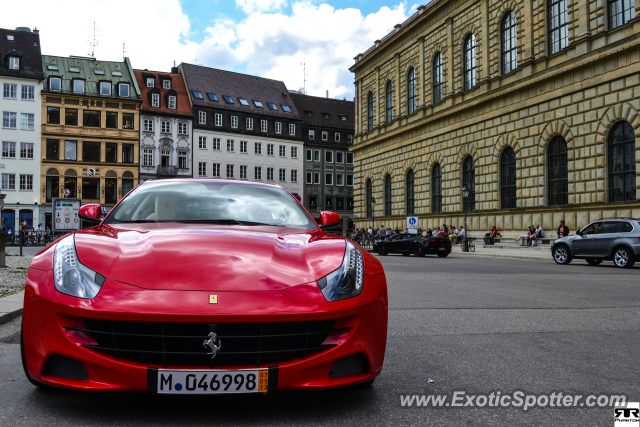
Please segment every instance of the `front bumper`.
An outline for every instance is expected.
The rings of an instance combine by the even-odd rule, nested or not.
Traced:
[[[298,357],[277,364],[279,370],[277,384],[278,390],[337,388],[364,382],[376,377],[381,371],[385,352],[387,331],[387,293],[385,275],[366,276],[362,294],[357,297],[337,302],[327,302],[314,282],[279,291],[249,292],[218,292],[218,304],[208,304],[210,292],[192,291],[146,290],[108,279],[94,300],[83,300],[58,293],[53,286],[52,272],[30,269],[27,280],[23,313],[24,348],[27,371],[32,379],[50,385],[69,389],[99,391],[148,391],[148,368],[163,368],[164,366],[136,362],[101,351],[82,346],[93,342],[92,337],[64,327],[85,327],[82,319],[89,318],[118,321],[196,323],[291,322],[337,319],[336,326],[347,330],[330,334],[324,342],[335,346],[302,358]],[[73,379],[47,374],[45,367],[48,361],[59,356],[67,357],[81,362],[88,374],[88,379]],[[337,361],[361,353],[366,359],[368,366],[367,372],[332,379],[329,374]],[[216,366],[214,361],[214,369],[231,369],[254,368],[256,365]],[[172,369],[205,369],[209,366],[166,366]]]

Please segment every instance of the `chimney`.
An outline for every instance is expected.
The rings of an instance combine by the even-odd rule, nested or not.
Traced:
[[[171,69],[171,74],[178,74],[178,68],[176,66],[176,62],[174,59],[174,63],[172,68]]]
[[[326,94],[326,98],[330,97],[329,96],[329,92],[327,89]]]

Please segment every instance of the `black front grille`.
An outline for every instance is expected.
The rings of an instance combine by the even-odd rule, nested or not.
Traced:
[[[88,348],[110,352],[116,360],[122,358],[151,365],[176,366],[201,366],[262,365],[279,363],[300,357],[304,358],[309,355],[333,346],[322,344],[330,333],[351,329],[349,328],[334,329],[335,320],[296,322],[232,323],[209,324],[205,323],[171,323],[116,321],[91,319],[84,319],[86,328],[66,327],[67,329],[86,332],[92,336],[98,345],[83,345]],[[220,350],[214,358],[206,354],[209,350],[202,345],[210,332],[215,332],[221,343]]]

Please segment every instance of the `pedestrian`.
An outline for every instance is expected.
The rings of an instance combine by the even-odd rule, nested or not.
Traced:
[[[46,227],[45,236],[45,246],[49,241],[50,243],[51,237],[51,231],[49,227]]]
[[[560,220],[560,224],[557,231],[558,238],[562,238],[568,236],[569,234],[569,228],[565,225],[565,221],[564,220]]]
[[[449,231],[446,224],[443,224],[443,231],[445,236],[448,236],[448,233]]]
[[[381,226],[378,232],[379,239],[382,240],[386,238],[386,230],[384,226],[385,225],[381,225]]]
[[[40,245],[41,237],[42,239],[42,234],[41,223],[39,223],[37,228],[36,231],[37,244]]]

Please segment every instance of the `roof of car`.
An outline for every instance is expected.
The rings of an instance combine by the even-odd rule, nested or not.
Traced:
[[[230,183],[246,185],[252,185],[274,187],[281,188],[285,188],[279,185],[261,182],[238,180],[234,180],[214,178],[168,178],[164,179],[153,179],[144,181],[143,184],[149,182],[192,182],[196,181],[201,182],[215,182]]]

